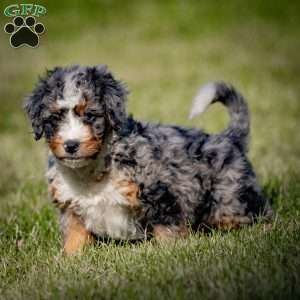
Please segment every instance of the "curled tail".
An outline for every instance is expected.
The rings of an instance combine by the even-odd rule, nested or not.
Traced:
[[[216,102],[220,102],[224,104],[227,108],[229,112],[230,116],[230,123],[227,129],[224,130],[220,135],[228,137],[232,139],[235,144],[245,151],[247,150],[250,123],[249,118],[249,114],[247,105],[242,95],[237,92],[233,87],[222,82],[212,82],[203,86],[199,91],[194,99],[192,107],[190,114],[190,118],[192,118],[199,114],[203,113],[209,105]]]

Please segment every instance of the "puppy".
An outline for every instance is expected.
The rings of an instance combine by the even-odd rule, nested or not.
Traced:
[[[263,196],[252,167],[246,156],[249,131],[249,118],[247,106],[242,96],[230,86],[223,83],[210,83],[200,90],[194,101],[190,116],[193,117],[203,112],[210,103],[220,102],[228,108],[231,120],[228,128],[219,134],[210,135],[201,130],[136,121],[126,113],[126,90],[120,81],[117,81],[105,66],[83,67],[78,65],[64,68],[58,67],[48,72],[40,80],[30,96],[26,98],[25,109],[31,122],[36,141],[44,136],[49,148],[48,169],[47,173],[50,197],[60,210],[65,253],[70,254],[76,252],[86,244],[93,243],[95,237],[109,237],[115,239],[137,240],[153,236],[159,240],[167,240],[186,236],[189,227],[196,229],[202,226],[225,228],[234,228],[254,222],[259,216],[268,218],[273,214],[268,202]]]

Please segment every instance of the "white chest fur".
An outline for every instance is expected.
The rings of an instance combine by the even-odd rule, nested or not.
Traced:
[[[82,219],[87,229],[97,235],[102,236],[108,236],[117,239],[133,239],[142,238],[141,233],[137,228],[134,217],[128,207],[127,199],[119,193],[110,177],[106,175],[100,182],[79,180],[77,178],[60,172],[55,175],[60,202],[66,202],[71,201],[70,205]]]

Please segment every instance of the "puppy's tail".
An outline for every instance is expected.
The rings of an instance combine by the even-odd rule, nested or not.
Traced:
[[[248,139],[249,133],[250,124],[248,108],[246,103],[242,95],[237,92],[232,86],[222,82],[210,82],[202,87],[199,91],[194,99],[191,111],[189,117],[192,118],[199,114],[203,113],[211,103],[220,102],[224,104],[228,109],[230,116],[230,123],[227,129],[224,130],[220,135],[228,137],[232,139],[234,143],[244,150],[247,150]]]

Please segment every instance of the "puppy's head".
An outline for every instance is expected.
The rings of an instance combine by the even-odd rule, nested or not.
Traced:
[[[101,65],[93,67],[87,67],[75,66],[64,68],[59,67],[47,72],[45,76],[41,78],[30,96],[26,99],[25,109],[31,122],[36,141],[44,136],[51,150],[57,159],[66,165],[72,167],[81,167],[86,165],[95,158],[101,152],[105,139],[111,132],[120,130],[126,119],[126,111],[125,107],[126,97],[126,91],[120,82],[115,79],[105,66]]]

